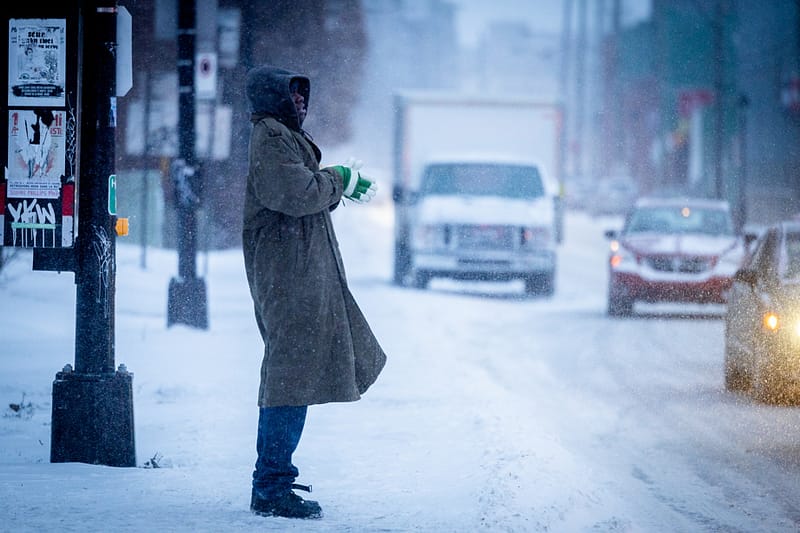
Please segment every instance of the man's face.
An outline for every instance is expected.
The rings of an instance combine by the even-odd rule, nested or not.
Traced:
[[[307,113],[304,97],[299,93],[299,83],[295,81],[290,84],[290,94],[295,106],[300,124],[302,125]]]

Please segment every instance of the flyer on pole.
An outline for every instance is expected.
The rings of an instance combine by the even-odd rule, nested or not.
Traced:
[[[65,107],[66,72],[66,21],[62,19],[9,19],[8,103],[9,107],[20,106]]]

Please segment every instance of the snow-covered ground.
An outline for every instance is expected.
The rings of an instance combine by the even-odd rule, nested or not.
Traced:
[[[639,307],[640,316],[614,321],[605,316],[604,228],[619,222],[570,212],[561,249],[556,294],[551,298],[524,298],[521,285],[435,281],[426,292],[391,286],[392,208],[385,200],[370,205],[347,204],[333,213],[352,290],[390,358],[381,377],[359,403],[313,406],[295,460],[301,472],[298,482],[312,485],[325,514],[320,521],[304,522],[253,516],[248,509],[257,417],[256,396],[262,347],[254,320],[239,249],[212,253],[198,261],[209,292],[210,328],[166,327],[167,286],[177,271],[176,252],[149,249],[147,269],[139,268],[139,248],[118,239],[116,360],[133,372],[137,468],[49,463],[51,388],[55,373],[74,360],[74,290],[73,275],[31,271],[30,254],[21,253],[0,275],[0,531],[489,531],[797,531],[800,527],[800,411],[764,406],[722,390],[722,323],[719,309]]]

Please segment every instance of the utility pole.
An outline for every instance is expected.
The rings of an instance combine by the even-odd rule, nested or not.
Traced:
[[[586,0],[578,0],[578,30],[576,50],[576,68],[575,89],[576,93],[575,116],[575,129],[576,151],[575,155],[576,171],[579,176],[583,177],[585,172],[584,159],[584,140],[585,136],[584,132],[586,81],[585,75],[586,61],[587,19],[587,5]]]
[[[34,248],[33,270],[70,271],[75,273],[76,303],[75,366],[67,364],[56,376],[53,386],[51,441],[51,462],[78,462],[129,467],[135,466],[135,452],[132,383],[132,376],[122,364],[115,370],[115,297],[116,235],[127,235],[127,220],[116,217],[115,143],[118,52],[122,47],[117,34],[118,17],[123,14],[131,21],[124,8],[118,8],[115,0],[82,0],[67,6],[70,11],[65,18],[69,43],[77,49],[77,59],[67,61],[68,104],[79,102],[78,115],[78,225],[75,246],[70,248]]]
[[[564,9],[562,13],[561,56],[559,86],[559,91],[561,95],[559,124],[558,133],[557,174],[559,182],[559,192],[555,206],[557,214],[556,235],[556,243],[562,243],[564,238],[564,214],[566,207],[565,203],[566,159],[567,148],[568,112],[567,93],[568,84],[571,29],[572,7],[572,0],[562,0]]]
[[[195,143],[195,91],[194,80],[196,28],[196,0],[178,0],[178,70],[179,92],[178,158],[172,164],[171,171],[175,192],[178,235],[178,276],[170,281],[168,296],[168,326],[181,323],[200,329],[208,329],[208,314],[205,281],[197,276],[197,212],[201,203],[201,176],[196,164]]]
[[[722,169],[722,160],[724,125],[724,64],[725,56],[723,46],[724,17],[723,0],[715,0],[714,7],[714,14],[711,21],[712,29],[712,43],[713,81],[715,97],[713,143],[714,157],[713,165],[714,187],[714,197],[721,200],[724,196]]]
[[[591,154],[590,163],[591,173],[595,176],[601,176],[605,174],[602,162],[604,158],[601,139],[603,122],[607,112],[605,95],[606,89],[602,81],[603,47],[605,24],[604,25],[606,11],[605,0],[595,0],[595,5],[593,35],[591,50],[592,65],[590,77],[592,89],[589,93],[593,96],[589,99],[590,104],[591,128]]]
[[[741,94],[739,98],[739,137],[740,143],[739,150],[740,170],[739,174],[738,193],[735,212],[736,231],[741,231],[745,224],[747,216],[746,197],[748,175],[747,159],[748,161],[747,146],[748,124],[747,115],[750,102],[747,94]]]
[[[566,173],[566,158],[567,144],[569,141],[569,120],[570,116],[569,109],[569,74],[570,70],[571,46],[572,10],[573,0],[562,0],[563,3],[561,45],[560,90],[562,101],[562,108],[561,131],[562,140],[560,144],[558,157],[560,161],[560,166],[562,174]]]
[[[620,77],[621,73],[620,62],[620,41],[622,37],[621,27],[622,11],[621,0],[612,0],[611,35],[610,43],[608,76],[611,82],[607,85],[610,93],[606,97],[610,105],[610,119],[606,122],[609,127],[608,131],[610,146],[610,160],[611,166],[619,165],[624,159],[623,135],[624,125],[622,117],[623,113],[623,102]]]
[[[143,111],[144,119],[144,143],[142,159],[142,166],[143,170],[142,179],[142,186],[140,194],[141,208],[141,238],[140,267],[144,270],[147,265],[147,253],[149,206],[149,163],[151,156],[150,120],[152,95],[151,90],[152,78],[152,74],[149,62],[148,62],[142,77],[145,83],[144,90],[144,107]]]

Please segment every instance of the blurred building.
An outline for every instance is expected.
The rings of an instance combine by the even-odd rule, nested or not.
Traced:
[[[364,153],[360,157],[369,158],[369,165],[388,169],[391,164],[391,155],[393,124],[393,95],[400,89],[456,89],[459,85],[459,55],[455,23],[455,6],[443,0],[362,0],[367,41],[367,54],[363,76],[363,84],[355,110],[356,131],[353,143]]]
[[[353,131],[353,107],[364,93],[365,27],[361,0],[306,0],[301,3],[290,0],[195,0],[195,116],[196,154],[204,204],[199,214],[199,244],[201,248],[229,247],[240,243],[241,209],[244,193],[250,123],[248,104],[243,90],[248,69],[266,62],[303,73],[312,79],[309,120],[304,125],[324,148],[348,141]],[[127,3],[133,19],[134,87],[119,103],[118,160],[120,211],[131,218],[130,242],[172,247],[176,239],[175,229],[174,188],[168,169],[177,152],[179,106],[177,64],[177,17],[180,0],[139,0]],[[198,69],[204,59],[208,68]]]
[[[783,218],[800,211],[800,96],[793,96],[793,85],[797,83],[800,60],[800,4],[795,0],[777,0],[766,3],[755,3],[744,0],[718,0],[703,3],[690,0],[653,0],[650,19],[610,34],[604,50],[606,109],[618,109],[618,116],[610,115],[604,125],[601,151],[622,158],[645,192],[682,192],[729,199],[741,222],[762,223]]]
[[[747,211],[755,220],[773,220],[800,213],[800,3],[796,0],[774,0],[764,3],[739,0],[737,6],[740,21],[736,45],[739,64],[736,80],[740,95],[747,99],[740,102],[742,115],[739,134],[743,136],[746,168]]]
[[[486,30],[479,39],[477,47],[472,53],[474,59],[472,68],[464,68],[462,85],[469,91],[499,95],[521,95],[546,101],[552,101],[558,98],[559,46],[559,36],[532,32],[525,23],[514,21],[503,21],[489,24]]]
[[[444,90],[456,92],[520,95],[552,101],[558,98],[558,66],[560,61],[558,35],[534,33],[521,21],[494,22],[488,25],[473,48],[462,48],[457,34],[456,21],[458,6],[446,0],[363,0],[367,45],[367,57],[364,73],[364,88],[356,108],[356,129],[353,143],[370,159],[370,163],[388,170],[391,166],[393,123],[393,95],[402,90]]]

